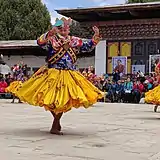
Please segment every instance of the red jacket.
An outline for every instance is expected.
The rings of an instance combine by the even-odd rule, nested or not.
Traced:
[[[4,93],[5,92],[5,88],[7,88],[8,84],[4,81],[5,82],[0,82],[0,93]]]
[[[141,94],[144,90],[144,85],[140,83],[141,84],[134,84],[133,89],[134,90],[138,90]]]

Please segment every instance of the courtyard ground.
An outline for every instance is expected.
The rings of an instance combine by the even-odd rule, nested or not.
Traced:
[[[30,106],[26,104],[10,103],[11,100],[0,100],[0,159],[3,160],[160,160],[160,113],[153,113],[153,106],[149,105],[121,104],[110,104],[98,103],[91,108],[86,110],[84,109],[74,109],[63,116],[62,123],[64,136],[50,135],[48,131],[51,127],[52,119],[50,112],[45,112],[43,108]]]

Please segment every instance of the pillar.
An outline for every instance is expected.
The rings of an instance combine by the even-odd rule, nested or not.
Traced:
[[[95,74],[99,76],[105,73],[106,73],[106,40],[102,40],[104,41],[100,41],[96,47],[95,52]]]

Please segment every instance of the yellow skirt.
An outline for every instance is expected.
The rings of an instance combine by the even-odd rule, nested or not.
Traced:
[[[22,83],[21,81],[14,81],[12,82],[11,82],[9,86],[5,89],[5,92],[15,94],[17,92],[19,87],[21,87]]]
[[[145,94],[145,101],[146,103],[159,105],[160,103],[160,85],[159,85],[153,89],[149,91]]]
[[[69,111],[72,107],[77,108],[81,106],[87,108],[97,102],[97,100],[103,98],[103,93],[91,83],[82,75],[77,71],[65,70],[59,70],[52,68],[48,69],[48,68],[44,71],[46,72],[40,72],[39,74],[39,71],[32,76],[28,81],[24,82],[22,86],[18,90],[15,94],[20,100],[32,105],[37,106],[43,107],[47,110],[52,111],[56,114]]]

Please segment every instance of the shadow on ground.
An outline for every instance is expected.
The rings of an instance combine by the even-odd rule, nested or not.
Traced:
[[[17,137],[33,137],[31,138],[36,137],[34,138],[38,137],[41,137],[50,138],[54,136],[58,136],[57,135],[53,135],[49,133],[49,128],[42,128],[44,129],[36,128],[28,128],[24,129],[17,128],[13,129],[2,130],[2,128],[0,131],[0,135],[9,135]],[[92,132],[94,131],[80,131],[79,129],[73,128],[75,129],[69,128],[64,128],[64,130],[62,130],[63,134],[62,137],[66,137],[70,138],[68,137],[76,138],[91,137],[96,135],[96,131]]]

